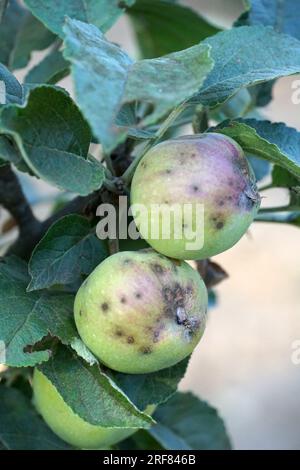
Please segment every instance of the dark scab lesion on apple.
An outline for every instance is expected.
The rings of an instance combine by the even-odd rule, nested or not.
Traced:
[[[153,272],[158,275],[163,275],[165,272],[165,270],[163,266],[157,263],[152,263],[154,264],[150,264],[152,265],[150,266]]]
[[[109,309],[109,304],[107,302],[103,302],[101,305],[101,309],[103,313],[107,313]]]
[[[140,348],[141,353],[144,355],[148,355],[152,353],[153,352],[151,347],[149,346],[144,346]]]
[[[225,224],[225,218],[223,214],[216,214],[211,217],[211,221],[213,225],[216,230],[221,230],[224,228]]]
[[[127,343],[129,344],[133,344],[135,341],[134,337],[130,335],[131,336],[127,336]]]
[[[124,335],[124,331],[123,333],[122,329],[118,328],[115,330],[115,336],[118,337],[123,337]]]

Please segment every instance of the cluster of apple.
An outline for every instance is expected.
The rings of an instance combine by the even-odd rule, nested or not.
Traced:
[[[184,236],[178,239],[174,236],[177,227],[171,226],[170,239],[148,237],[147,241],[152,248],[133,252],[120,252],[109,257],[98,266],[83,283],[76,296],[74,311],[76,326],[83,341],[99,360],[106,366],[116,371],[131,374],[151,373],[174,365],[191,354],[204,332],[208,298],[205,285],[199,273],[183,260],[208,258],[233,246],[247,230],[258,210],[260,201],[254,177],[242,149],[231,139],[221,134],[208,133],[200,135],[188,136],[166,141],[152,148],[143,158],[136,169],[131,186],[131,201],[149,206],[153,204],[191,204],[192,215],[186,223],[192,224],[197,231],[196,213],[192,212],[198,203],[204,206],[203,241],[201,249],[187,249],[188,241]],[[45,376],[36,370],[34,376],[35,403],[44,419],[55,432],[69,443],[84,448],[103,448],[114,444],[132,433],[133,429],[110,429],[93,426],[75,415]],[[143,235],[143,220],[136,220],[137,225]],[[147,412],[154,412],[152,407]]]

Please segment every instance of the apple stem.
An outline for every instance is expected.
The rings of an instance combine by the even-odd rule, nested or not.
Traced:
[[[159,142],[165,133],[171,125],[176,119],[183,111],[188,105],[186,101],[185,101],[179,105],[175,108],[173,110],[165,120],[160,127],[156,133],[154,138],[147,140],[143,146],[137,154],[135,158],[131,164],[127,169],[122,176],[122,179],[126,185],[129,185],[132,179],[134,173],[139,163],[145,154],[154,146]]]

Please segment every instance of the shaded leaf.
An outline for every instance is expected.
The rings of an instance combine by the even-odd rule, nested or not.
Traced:
[[[70,446],[57,437],[40,418],[28,399],[19,391],[14,388],[8,388],[0,384],[0,443],[3,449],[12,450],[65,450],[70,449]]]
[[[197,101],[205,105],[214,106],[223,102],[240,89],[251,85],[300,72],[300,42],[294,38],[274,31],[271,27],[255,26],[244,26],[219,33],[207,39],[202,44],[211,45],[211,57],[216,65],[206,79],[197,97]]]
[[[295,211],[297,212],[291,212],[287,213],[283,212],[277,212],[258,214],[255,219],[256,221],[274,223],[279,223],[288,224],[296,227],[300,227],[300,211]]]
[[[44,84],[42,83],[52,84],[56,83],[65,77],[69,74],[69,64],[64,58],[60,50],[54,49],[40,62],[34,67],[28,73],[25,78],[25,83]]]
[[[153,373],[145,374],[125,374],[112,371],[108,371],[109,375],[120,388],[131,400],[139,409],[145,409],[148,404],[159,404],[164,402],[173,395],[176,391],[179,383],[184,376],[188,365],[188,359],[185,359],[176,365]]]
[[[18,81],[8,70],[4,65],[0,64],[0,107],[12,103],[16,103],[20,104],[23,99],[23,88]]]
[[[124,11],[124,7],[132,5],[134,0],[105,0],[24,0],[27,6],[35,16],[41,20],[51,31],[63,37],[63,25],[66,16],[95,25],[104,32],[109,29]]]
[[[226,121],[213,130],[229,136],[238,142],[245,151],[265,159],[284,168],[299,179],[300,177],[300,133],[295,129],[289,127],[282,123],[272,123],[269,121],[264,121],[252,119],[234,121]]]
[[[189,98],[197,92],[206,76],[212,67],[208,46],[198,45],[184,51],[157,59],[134,62],[116,45],[107,41],[100,31],[96,27],[75,20],[67,19],[64,30],[66,35],[64,55],[72,64],[72,72],[78,104],[90,124],[94,134],[108,152],[124,139],[127,133],[126,129],[117,129],[115,125],[116,118],[122,106],[126,103],[134,101],[152,103],[154,108],[152,113],[145,118],[141,125],[147,125],[153,123],[177,105]]]
[[[236,23],[236,26],[245,25],[257,25],[272,26],[276,31],[285,33],[300,39],[300,32],[299,28],[300,18],[300,5],[299,0],[282,0],[278,1],[270,0],[244,0],[246,10],[241,16]]]
[[[60,292],[44,291],[26,293],[26,287],[29,281],[26,264],[16,258],[3,258],[0,263],[0,338],[5,343],[5,365],[18,367],[27,366],[33,366],[38,363],[48,360],[51,351],[39,350],[31,350],[30,346],[34,345],[49,334],[59,338],[63,343],[70,344],[78,336],[73,319],[73,305],[74,299],[72,295]]]
[[[219,450],[230,449],[230,441],[223,423],[216,410],[206,403],[190,393],[177,393],[168,402],[157,409],[154,415],[157,424],[152,427],[149,432],[165,449],[176,450]]]
[[[208,22],[195,11],[185,6],[163,0],[136,0],[135,4],[128,11],[128,15],[132,21],[139,46],[143,58],[152,58],[162,56],[177,51],[189,48],[209,36],[216,34],[219,30]]]
[[[203,280],[208,290],[213,287],[217,285],[229,277],[226,271],[218,264],[208,259],[204,259],[206,260],[196,261],[197,269]]]
[[[164,448],[150,435],[148,431],[144,430],[139,430],[128,438],[122,441],[115,446],[114,447],[120,450],[163,450]]]
[[[11,141],[5,136],[0,135],[0,166],[4,164],[7,164],[7,162],[16,163],[20,160],[20,156],[17,150]]]
[[[276,165],[275,165],[272,171],[272,186],[277,187],[291,188],[295,186],[299,185],[299,180],[286,170]],[[300,161],[299,164],[300,166]]]
[[[71,98],[61,89],[45,85],[33,89],[30,93],[25,104],[21,106],[6,106],[0,116],[0,128],[3,133],[11,135],[15,141],[23,158],[34,174],[62,189],[83,195],[86,195],[101,187],[104,179],[104,170],[101,164],[95,161],[86,160],[91,137],[89,127]]]
[[[59,347],[56,354],[46,363],[38,367],[54,385],[64,400],[72,409],[76,414],[89,423],[106,427],[136,427],[147,428],[154,421],[150,417],[137,409],[128,398],[117,387],[108,376],[101,372],[98,365],[91,366],[64,347]]]
[[[108,249],[105,243],[95,235],[95,230],[91,231],[91,225],[87,219],[78,215],[73,214],[65,217],[59,220],[53,224],[35,248],[31,257],[29,264],[29,272],[32,278],[28,288],[29,291],[50,287],[56,284],[69,284],[79,282],[83,280],[83,275],[89,275],[96,266],[108,256]]]
[[[254,172],[257,181],[261,180],[270,173],[271,168],[271,164],[267,161],[261,159],[249,154],[247,154],[247,158]]]
[[[22,7],[17,0],[10,0],[4,16],[2,24],[0,26],[0,61],[11,70],[22,68],[26,66],[30,59],[32,51],[46,49],[55,39],[55,35],[45,28],[43,24],[35,18],[32,14]]]

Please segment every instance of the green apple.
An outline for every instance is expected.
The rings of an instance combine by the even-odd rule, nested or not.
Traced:
[[[179,259],[205,259],[231,248],[245,233],[258,211],[260,199],[255,182],[255,178],[242,149],[236,142],[227,136],[215,133],[207,133],[199,135],[185,136],[163,142],[154,147],[143,157],[134,174],[131,189],[131,207],[142,205],[146,209],[142,212],[138,209],[135,214],[135,220],[141,234],[153,248],[164,255]],[[182,217],[170,218],[170,229],[166,231],[162,227],[163,222],[168,229],[166,216],[157,217],[154,209],[158,206],[175,209],[179,207]]]
[[[133,434],[138,429],[126,428],[106,428],[93,425],[85,421],[73,412],[71,408],[67,405],[57,390],[44,374],[35,368],[33,378],[34,404],[45,421],[55,434],[68,443],[76,447],[86,449],[106,449]],[[144,412],[151,414],[155,411],[155,406],[149,405]]]
[[[203,281],[197,271],[183,261],[172,260],[150,249],[133,252],[120,252],[104,260],[90,275],[82,285],[76,295],[74,311],[76,325],[81,338],[90,349],[106,366],[117,371],[128,373],[148,373],[172,366],[191,354],[201,337],[205,327],[207,304],[207,292]]]

